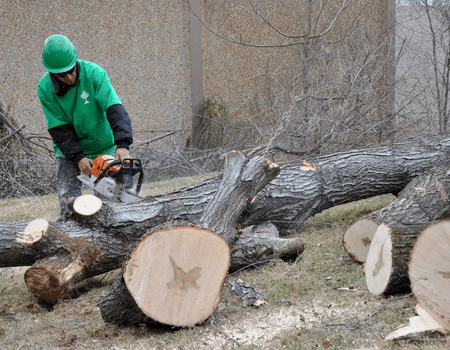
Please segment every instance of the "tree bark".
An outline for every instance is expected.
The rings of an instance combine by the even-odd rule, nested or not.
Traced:
[[[82,215],[72,212],[55,221],[47,222],[48,226],[43,234],[32,228],[26,229],[33,223],[0,223],[0,243],[2,244],[0,258],[0,267],[13,266],[28,266],[34,264],[26,274],[26,281],[31,291],[45,300],[54,301],[62,295],[70,283],[115,269],[122,265],[135,245],[148,235],[169,222],[186,221],[186,218],[197,218],[198,215],[189,215],[199,210],[195,204],[196,198],[209,197],[208,184],[203,184],[201,194],[197,191],[198,187],[194,186],[191,191],[180,192],[179,196],[169,195],[145,199],[141,202],[133,204],[105,203],[95,215],[90,216]],[[240,152],[231,154],[227,163],[229,177],[239,178],[239,186],[233,189],[223,182],[223,189],[216,187],[211,192],[223,198],[227,186],[230,191],[230,196],[235,198],[230,208],[235,207],[238,201],[241,206],[241,211],[254,196],[258,190],[273,179],[279,171],[279,167],[260,157],[248,161]],[[199,227],[212,222],[219,227],[228,244],[232,244],[240,235],[235,227],[221,221],[228,213],[229,208],[216,200],[215,205],[222,214],[214,223],[207,215],[197,219]],[[247,191],[247,202],[242,200],[241,194]],[[239,213],[234,213],[234,217],[239,217]],[[201,210],[207,205],[200,205]],[[241,174],[237,169],[241,166]],[[17,230],[22,231],[16,235]]]
[[[427,171],[421,175],[416,177],[398,194],[397,198],[384,208],[369,214],[353,222],[346,230],[343,236],[343,244],[345,249],[354,260],[361,263],[366,261],[367,256],[371,242],[379,225],[384,222],[388,223],[415,224],[432,222],[450,217],[450,202],[449,198],[450,190],[450,180],[448,176],[450,169],[450,160],[445,162]]]
[[[418,302],[435,321],[448,331],[450,331],[450,225],[450,221],[441,221],[427,227],[426,229],[422,231],[416,241],[410,256],[409,269],[409,276],[412,291]]]
[[[244,227],[266,221],[270,221],[276,225],[282,234],[286,232],[295,232],[307,219],[324,210],[334,206],[383,194],[391,193],[397,194],[415,177],[420,175],[425,171],[439,164],[450,155],[450,138],[439,138],[432,138],[412,139],[402,142],[364,148],[323,156],[307,160],[313,167],[303,166],[300,160],[281,167],[280,174],[271,183],[258,193],[255,199],[242,215],[240,221]]]
[[[304,250],[304,242],[299,238],[284,239],[280,237],[278,229],[271,223],[263,223],[258,225],[253,226],[250,233],[241,235],[237,241],[231,247],[231,262],[230,271],[235,271],[253,265],[270,260],[270,259],[295,257],[301,255]]]

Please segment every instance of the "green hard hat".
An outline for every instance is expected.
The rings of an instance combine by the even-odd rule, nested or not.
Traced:
[[[46,39],[43,50],[41,58],[43,64],[47,70],[51,73],[62,73],[68,71],[73,68],[76,62],[77,58],[77,51],[74,46],[66,36],[60,35],[52,35]]]

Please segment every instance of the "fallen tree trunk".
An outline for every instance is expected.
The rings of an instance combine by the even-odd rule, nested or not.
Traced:
[[[55,221],[37,219],[30,223],[0,223],[0,241],[2,253],[0,257],[0,266],[28,266],[34,264],[25,274],[25,281],[32,292],[46,301],[54,302],[60,298],[71,284],[85,278],[93,276],[121,267],[135,245],[151,233],[169,222],[185,221],[187,210],[186,203],[173,196],[165,196],[162,201],[149,199],[134,205],[122,205],[122,211],[117,204],[106,204],[93,216],[78,215],[74,212]],[[278,168],[261,158],[248,161],[242,154],[233,155],[234,163],[228,165],[235,170],[230,170],[227,179],[239,177],[241,182],[239,187],[234,188],[233,203],[224,207],[221,199],[227,191],[213,191],[217,194],[215,205],[212,200],[210,205],[220,209],[222,215],[213,220],[209,214],[196,224],[220,229],[229,244],[238,243],[239,235],[234,225],[225,222],[227,216],[236,219],[239,213],[229,213],[233,208],[244,207],[260,188],[277,174]],[[244,260],[249,264],[262,260],[294,254],[302,245],[300,241],[269,238],[265,240],[258,237],[253,244],[247,242],[248,254],[241,249],[243,245],[239,243],[233,254],[230,270],[241,268]],[[232,190],[225,181],[222,188]],[[22,231],[16,237],[14,230]]]
[[[295,232],[309,218],[316,214],[334,206],[378,195],[390,193],[397,194],[414,178],[448,158],[450,151],[450,138],[415,138],[408,141],[364,148],[323,156],[307,160],[313,166],[298,161],[282,166],[279,175],[257,195],[255,199],[243,214],[240,220],[244,227],[264,221],[269,221],[275,224],[281,232]]]
[[[450,332],[450,225],[450,221],[441,221],[429,226],[421,232],[411,252],[409,266],[409,277],[411,285],[411,289],[421,307],[443,328]]]
[[[380,224],[384,222],[387,223],[414,224],[432,222],[450,217],[450,202],[449,198],[450,188],[450,181],[448,175],[450,168],[450,161],[446,161],[415,178],[398,194],[397,198],[384,208],[369,214],[353,222],[346,230],[343,236],[343,245],[345,249],[354,260],[361,263],[366,261],[367,256],[371,242]]]
[[[99,299],[98,304],[104,321],[120,325],[130,325],[136,323],[137,318],[142,323],[152,323],[157,322],[177,326],[193,326],[205,320],[216,310],[221,299],[220,293],[229,267],[229,249],[227,243],[231,245],[236,241],[237,235],[236,223],[241,213],[256,194],[269,180],[271,172],[266,165],[247,159],[242,156],[227,156],[225,172],[221,183],[215,195],[206,208],[196,227],[177,226],[157,231],[144,239],[132,251],[124,266],[123,275],[119,277],[109,293]],[[228,164],[230,158],[234,160],[233,167]],[[133,314],[129,315],[129,309],[133,309]],[[125,292],[124,283],[128,292]]]
[[[360,149],[316,158],[310,161],[314,166],[303,166],[301,161],[281,167],[279,175],[255,196],[253,201],[244,211],[239,220],[243,228],[268,221],[276,225],[281,233],[299,228],[310,217],[333,206],[386,193],[398,193],[415,177],[440,163],[450,152],[450,138],[438,139],[426,139]],[[122,232],[127,235],[134,235],[167,221],[172,217],[197,222],[214,195],[223,176],[219,176],[165,195],[144,198],[141,202],[131,204],[117,203],[110,203],[92,218],[83,218],[87,225],[95,225],[120,236]],[[0,233],[20,232],[26,224],[14,223],[0,223]],[[0,267],[9,266],[7,260],[3,262],[0,254]],[[68,221],[70,217],[61,218],[61,222]],[[11,266],[28,266],[27,264]],[[4,250],[0,245],[0,252]]]

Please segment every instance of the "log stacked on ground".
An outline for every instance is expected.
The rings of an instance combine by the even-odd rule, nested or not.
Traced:
[[[409,265],[409,276],[413,293],[421,307],[427,311],[433,318],[437,322],[445,329],[450,331],[450,221],[440,221],[429,226],[421,233],[417,239],[411,254]]]
[[[378,228],[370,247],[365,266],[365,271],[366,283],[369,291],[374,295],[389,294],[407,291],[410,286],[408,274],[408,264],[411,251],[419,234],[423,231],[428,224],[416,225],[411,225],[391,224],[388,226],[382,223]]]
[[[449,198],[450,188],[450,182],[448,174],[450,170],[450,162],[446,161],[415,178],[398,194],[397,198],[386,207],[381,209],[355,221],[345,231],[343,237],[343,244],[344,248],[354,260],[361,263],[365,262],[369,251],[370,245],[380,224],[398,223],[410,225],[431,222],[450,217],[450,202]]]

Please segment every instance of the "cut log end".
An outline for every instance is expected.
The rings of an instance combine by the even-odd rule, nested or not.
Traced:
[[[86,268],[81,258],[78,258],[72,262],[67,263],[57,260],[51,260],[36,264],[31,267],[25,272],[24,277],[25,282],[29,290],[35,295],[48,302],[57,302],[65,292],[69,284],[73,281],[75,276],[80,273]]]
[[[386,292],[392,272],[392,257],[391,253],[392,249],[392,244],[390,231],[388,226],[381,224],[378,228],[372,242],[371,242],[370,247],[365,264],[365,269],[366,283],[369,291],[375,295],[380,295]]]
[[[363,263],[366,261],[370,246],[376,231],[378,229],[379,223],[371,219],[363,218],[356,221],[351,225],[347,228],[343,236],[343,244],[344,248],[347,252],[355,261],[359,263]]]
[[[133,251],[124,271],[124,279],[130,293],[143,313],[157,322],[177,326],[193,326],[205,320],[216,310],[221,299],[221,291],[230,263],[230,251],[228,245],[221,237],[210,231],[194,227],[176,227],[174,228],[157,231],[140,242]]]
[[[50,271],[44,268],[40,267],[32,267],[25,272],[24,277],[25,282],[28,288],[34,295],[38,296],[42,299],[49,302],[56,302],[63,292],[62,287],[57,277]]]
[[[445,329],[450,330],[450,227],[450,221],[442,221],[429,226],[423,231],[418,238],[411,253],[409,268],[409,275],[411,283],[411,288],[416,298],[422,307]]]
[[[49,227],[49,222],[45,219],[38,218],[33,220],[25,227],[24,232],[17,233],[16,241],[24,245],[24,246],[31,247],[35,243],[44,237],[44,236],[47,231]]]
[[[72,205],[74,211],[80,215],[85,216],[91,216],[98,212],[102,207],[102,200],[99,198],[91,194],[87,194],[78,197],[75,199]]]

